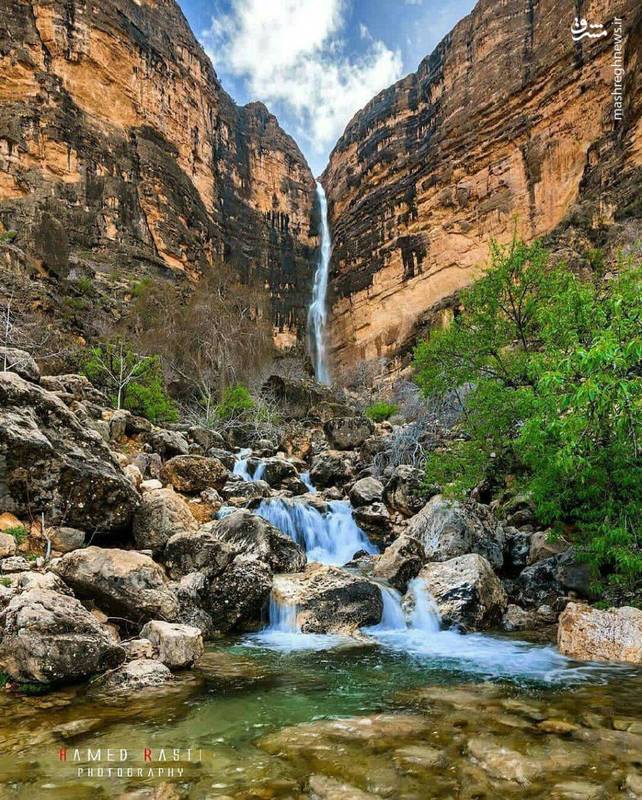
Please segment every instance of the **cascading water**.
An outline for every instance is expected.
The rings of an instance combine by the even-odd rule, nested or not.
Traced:
[[[261,480],[265,471],[265,463],[261,461],[253,467],[250,462],[252,451],[250,448],[240,450],[233,468],[233,474],[239,476],[246,481],[256,481]]]
[[[308,324],[311,350],[316,378],[319,382],[326,385],[330,383],[330,376],[327,362],[326,343],[326,329],[327,313],[326,300],[332,247],[330,230],[328,221],[327,202],[325,192],[321,184],[317,181],[316,190],[320,208],[321,220],[321,243],[320,256],[315,275],[311,305],[308,314]]]
[[[369,540],[353,519],[349,503],[344,501],[332,501],[328,503],[328,510],[324,515],[316,509],[302,502],[290,502],[280,499],[263,500],[255,512],[288,535],[305,549],[308,561],[340,566],[350,561],[355,553],[361,550],[373,554],[379,551]]]

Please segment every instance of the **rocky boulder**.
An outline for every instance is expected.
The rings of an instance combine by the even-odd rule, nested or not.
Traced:
[[[391,530],[392,526],[390,515],[386,507],[383,503],[373,503],[373,504],[356,508],[353,512],[353,516],[356,522],[375,542],[379,544],[386,541]]]
[[[62,526],[46,531],[53,549],[63,554],[83,547],[86,535],[84,531],[66,526]]]
[[[173,431],[157,428],[148,433],[146,438],[153,451],[164,458],[171,458],[175,456],[185,455],[189,455],[189,445],[187,440],[183,434],[178,431]]]
[[[380,589],[375,583],[336,567],[311,563],[302,574],[278,575],[274,579],[273,596],[276,601],[295,609],[296,623],[303,633],[354,633],[358,628],[379,623],[383,612],[383,603]]]
[[[262,388],[262,394],[276,401],[284,417],[290,419],[304,419],[313,415],[316,408],[325,401],[331,400],[333,396],[331,391],[313,381],[303,380],[274,375],[265,382]]]
[[[235,554],[252,556],[267,563],[274,572],[296,572],[304,568],[306,561],[306,555],[302,548],[289,537],[266,520],[247,510],[238,510],[221,520],[206,527]]]
[[[271,486],[277,488],[286,480],[297,477],[297,471],[293,464],[283,458],[273,457],[264,460],[260,477]]]
[[[419,512],[430,498],[438,492],[437,487],[430,487],[426,485],[425,474],[421,469],[408,465],[400,465],[395,467],[385,487],[384,500],[389,507],[407,517],[413,516]]]
[[[0,346],[0,371],[9,371],[15,373],[25,380],[37,383],[40,379],[40,370],[37,364],[31,355],[25,351],[10,347]]]
[[[0,559],[15,556],[17,548],[16,539],[12,535],[4,533],[0,533]]]
[[[384,579],[400,592],[405,593],[409,582],[418,575],[425,563],[425,553],[421,541],[406,533],[400,536],[376,559],[373,571],[374,576]]]
[[[355,450],[361,447],[368,438],[374,431],[375,427],[373,422],[365,416],[349,416],[347,417],[334,417],[326,422],[324,426],[324,431],[329,442],[332,448],[338,450]]]
[[[314,457],[310,472],[310,479],[315,486],[320,489],[337,486],[342,487],[354,476],[354,455],[334,450],[327,450]]]
[[[176,491],[187,494],[197,494],[207,489],[212,488],[219,490],[224,486],[229,474],[228,470],[220,460],[216,458],[196,455],[183,455],[174,457],[165,463],[161,471],[161,480],[171,484]]]
[[[157,689],[164,687],[172,683],[173,677],[169,668],[159,661],[151,659],[144,658],[130,661],[107,675],[96,684],[96,690],[100,693],[105,693],[112,697],[116,695],[136,695],[142,691]]]
[[[559,612],[566,603],[566,597],[569,591],[575,592],[579,595],[587,598],[591,596],[590,581],[590,570],[587,564],[578,561],[572,549],[539,561],[523,570],[515,581],[513,593],[518,603],[526,608],[536,608],[542,605],[549,605]]]
[[[421,571],[419,575],[437,604],[442,620],[446,625],[458,625],[467,630],[482,630],[491,627],[499,622],[507,605],[506,593],[488,561],[478,554],[468,554],[445,561],[429,563]]]
[[[205,590],[204,609],[211,617],[215,630],[223,633],[235,629],[246,630],[256,628],[260,624],[272,587],[273,576],[270,567],[263,561],[248,555],[238,555],[222,573],[211,580]]]
[[[234,550],[210,531],[203,530],[196,533],[182,533],[176,534],[169,539],[163,552],[162,559],[169,575],[173,580],[178,580],[187,575],[198,572],[210,577],[220,574],[234,558]]]
[[[204,652],[203,638],[199,629],[189,625],[170,623],[158,620],[154,620],[147,623],[141,631],[141,637],[150,641],[158,654],[158,660],[171,669],[179,670],[191,667]]]
[[[125,660],[125,652],[113,639],[111,633],[75,598],[46,589],[33,588],[14,597],[1,615],[4,628],[0,645],[0,666],[13,680],[19,682],[35,682],[44,684],[72,682],[117,666]]]
[[[349,495],[351,504],[355,507],[365,506],[374,503],[379,503],[382,501],[384,488],[382,483],[374,477],[366,477],[357,481],[350,490]]]
[[[54,524],[63,522],[73,527],[104,533],[120,531],[128,527],[139,499],[138,493],[117,464],[106,445],[96,433],[86,428],[56,395],[11,373],[0,373],[0,459],[3,463],[3,478],[0,490],[0,505],[20,516],[46,514],[47,521]]]
[[[153,619],[172,620],[176,618],[178,607],[176,596],[169,589],[163,568],[147,556],[141,553],[113,548],[108,549],[93,546],[68,553],[52,564],[51,569],[81,597],[95,600],[98,605],[106,611],[134,622],[141,622]]]
[[[475,553],[484,556],[496,570],[503,566],[506,536],[504,528],[488,507],[473,502],[465,503],[448,500],[437,494],[408,522],[408,533],[421,541],[424,547],[427,561],[445,561],[466,554]]]
[[[642,611],[632,607],[612,608],[606,611],[575,603],[569,603],[560,616],[558,630],[558,647],[562,654],[579,661],[609,661],[642,664]]]
[[[136,545],[139,549],[149,549],[155,554],[161,553],[168,540],[177,533],[194,532],[198,529],[198,523],[192,514],[188,505],[182,497],[169,488],[164,488],[145,492],[134,517],[133,534]]]

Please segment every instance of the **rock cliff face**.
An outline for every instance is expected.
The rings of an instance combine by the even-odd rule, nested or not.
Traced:
[[[405,347],[421,325],[443,313],[455,292],[473,280],[487,261],[489,240],[509,241],[516,225],[519,234],[528,240],[549,233],[561,225],[579,222],[587,230],[598,231],[616,221],[642,216],[639,200],[642,158],[641,86],[642,8],[637,0],[481,0],[468,18],[462,20],[415,72],[379,94],[354,117],[332,153],[322,180],[327,192],[334,247],[331,280],[331,330],[335,369],[345,368],[357,360],[393,356]],[[622,120],[614,120],[614,47],[618,31],[617,17],[621,18],[622,60],[626,71]],[[607,37],[572,42],[571,27],[576,14],[606,26]]]
[[[4,0],[0,44],[0,218],[5,228],[17,231],[16,244],[34,257],[43,277],[61,279],[83,273],[97,280],[141,277],[146,274],[160,274],[177,279],[194,278],[222,259],[230,263],[246,281],[270,288],[275,332],[287,341],[304,325],[318,241],[312,220],[315,198],[313,176],[296,144],[260,102],[238,108],[221,87],[210,62],[194,38],[176,2],[166,0]]]

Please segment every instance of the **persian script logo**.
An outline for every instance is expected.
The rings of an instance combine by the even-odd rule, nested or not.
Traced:
[[[586,19],[576,17],[571,28],[571,30],[573,41],[578,42],[585,38],[589,38],[593,39],[600,38],[607,36],[607,32],[602,24],[589,24]]]

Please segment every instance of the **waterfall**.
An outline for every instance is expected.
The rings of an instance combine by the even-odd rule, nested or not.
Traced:
[[[250,463],[250,458],[253,451],[249,448],[240,451],[233,467],[233,474],[239,476],[246,481],[257,481],[262,479],[265,471],[265,461],[260,461],[255,467],[252,473]]]
[[[308,314],[308,328],[316,378],[321,384],[330,384],[330,377],[327,363],[326,342],[326,328],[327,312],[326,303],[331,254],[331,238],[328,220],[326,195],[321,184],[317,182],[316,189],[319,202],[321,217],[321,247],[319,261],[316,269],[311,303]]]
[[[441,627],[439,612],[435,601],[427,590],[423,580],[419,578],[414,578],[408,585],[408,591],[413,595],[415,603],[414,608],[410,616],[410,628],[416,630],[429,634],[434,634],[439,632]]]
[[[340,566],[350,561],[355,553],[361,550],[373,554],[379,552],[353,519],[349,503],[345,501],[333,501],[328,504],[329,509],[324,515],[316,509],[301,502],[291,502],[281,499],[268,499],[261,502],[255,512],[288,535],[305,549],[309,561]]]
[[[372,633],[386,631],[404,630],[406,627],[406,621],[402,605],[402,598],[399,592],[388,585],[380,584],[379,587],[381,591],[383,603],[383,607],[382,618],[378,625],[367,628],[368,632]]]
[[[269,621],[268,626],[265,631],[294,634],[299,633],[300,629],[297,623],[297,610],[295,604],[281,602],[272,591],[270,596],[269,611]]]

